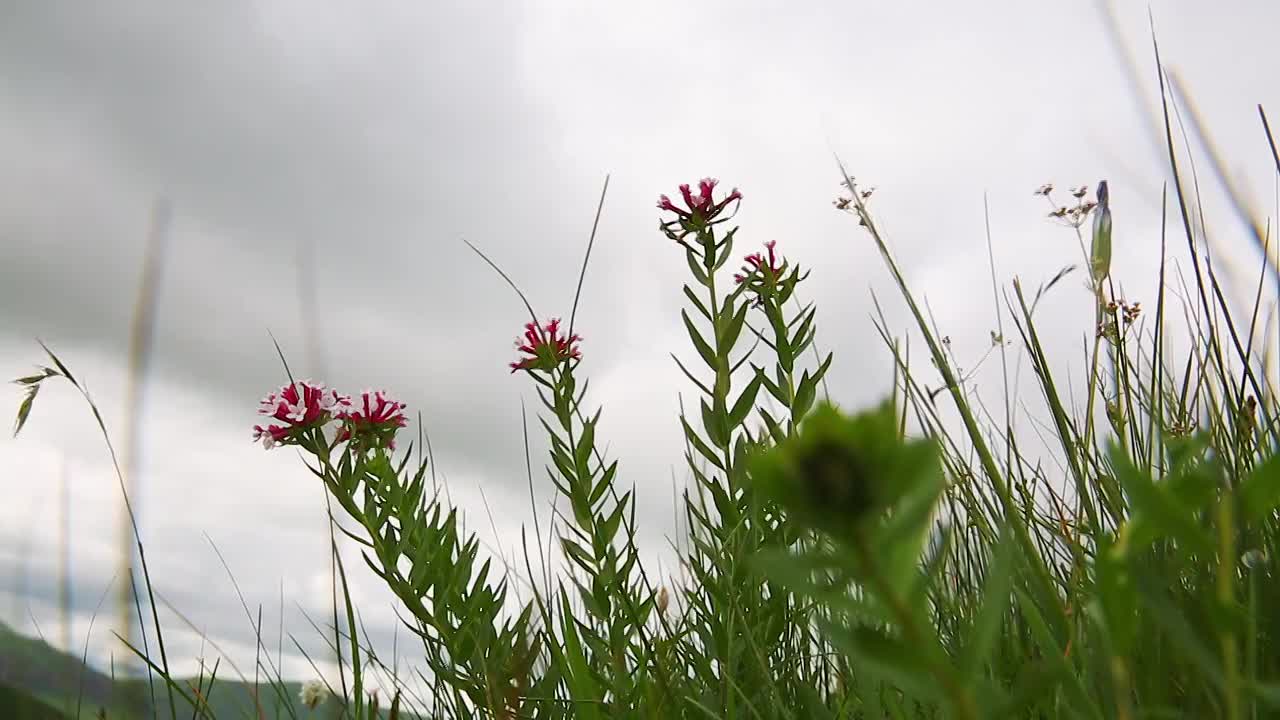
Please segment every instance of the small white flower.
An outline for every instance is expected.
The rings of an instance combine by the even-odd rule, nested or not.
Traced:
[[[299,694],[300,701],[309,709],[315,709],[318,705],[324,701],[328,694],[328,690],[326,684],[320,680],[309,680],[303,684]]]
[[[1263,566],[1268,560],[1266,553],[1258,549],[1252,549],[1245,552],[1241,557],[1241,561],[1248,569],[1257,569]]]
[[[253,436],[253,441],[261,441],[265,449],[270,450],[276,445],[269,431],[262,429],[255,429]]]

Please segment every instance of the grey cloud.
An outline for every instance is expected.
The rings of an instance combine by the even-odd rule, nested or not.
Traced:
[[[464,311],[492,289],[491,275],[457,239],[465,231],[482,239],[509,236],[527,205],[503,186],[531,184],[536,111],[520,96],[510,37],[515,16],[504,21],[464,9],[410,17],[370,16],[350,58],[304,36],[295,52],[315,63],[293,63],[258,17],[266,9],[247,2],[208,8],[162,2],[87,11],[53,3],[23,3],[5,28],[4,88],[17,132],[52,142],[66,136],[89,138],[102,157],[86,156],[84,166],[46,171],[45,204],[68,201],[58,188],[72,172],[93,179],[72,184],[78,194],[101,192],[124,207],[100,207],[80,194],[69,199],[79,217],[46,207],[10,207],[2,236],[18,255],[5,274],[4,305],[15,309],[16,332],[49,334],[51,327],[69,327],[71,337],[122,346],[134,292],[151,194],[164,193],[176,204],[157,332],[161,358],[179,371],[198,366],[203,380],[229,385],[262,367],[278,378],[266,333],[269,328],[294,349],[301,348],[294,245],[311,247],[324,338],[338,368],[362,361],[343,349],[379,347],[427,361],[493,342]],[[71,280],[55,290],[40,279],[59,276]],[[385,327],[406,328],[408,337],[386,338]],[[29,182],[14,171],[5,184]],[[372,333],[359,320],[373,316]],[[366,377],[381,368],[360,367]]]

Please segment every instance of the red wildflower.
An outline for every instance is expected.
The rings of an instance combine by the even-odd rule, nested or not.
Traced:
[[[717,203],[713,199],[713,191],[718,181],[712,178],[704,178],[698,184],[698,193],[694,194],[689,184],[683,184],[678,187],[687,208],[681,208],[672,202],[668,195],[661,195],[657,204],[659,209],[676,213],[682,219],[695,219],[703,222],[710,221],[721,213],[731,202],[742,198],[741,194],[735,187],[725,199]]]
[[[778,262],[775,252],[776,240],[764,243],[767,250],[767,257],[759,252],[753,253],[744,258],[746,263],[742,269],[742,273],[735,274],[734,278],[736,283],[740,284],[747,281],[758,271],[765,272],[768,278],[777,279],[780,275],[783,268]]]
[[[334,412],[349,403],[349,399],[332,390],[327,390],[323,384],[303,381],[283,386],[280,390],[269,394],[260,403],[259,414],[281,421],[286,425],[271,424],[265,427],[255,424],[253,440],[262,442],[267,449],[284,444],[296,436],[298,431],[312,428],[327,422]]]
[[[581,340],[579,335],[561,336],[559,329],[559,319],[552,319],[541,328],[536,322],[526,323],[524,337],[516,339],[515,348],[528,356],[509,364],[513,373],[519,370],[550,370],[568,359],[581,359],[580,349],[575,344]]]
[[[395,432],[408,423],[403,411],[407,407],[404,403],[388,400],[384,391],[365,390],[357,401],[346,406],[335,416],[345,424],[335,438],[336,442],[351,440],[353,446],[360,448],[384,447],[395,450]]]

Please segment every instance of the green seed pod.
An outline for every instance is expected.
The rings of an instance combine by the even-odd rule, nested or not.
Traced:
[[[1098,205],[1094,215],[1093,234],[1090,263],[1092,276],[1096,288],[1100,287],[1102,282],[1109,276],[1111,262],[1112,248],[1111,242],[1112,222],[1111,213],[1109,207],[1109,194],[1106,180],[1100,182],[1097,191],[1097,201]]]

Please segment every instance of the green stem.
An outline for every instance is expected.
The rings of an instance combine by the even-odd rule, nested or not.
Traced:
[[[1235,560],[1235,548],[1232,505],[1234,498],[1227,493],[1218,503],[1219,556],[1216,580],[1217,598],[1221,608],[1234,606]],[[1226,720],[1240,720],[1240,692],[1241,684],[1236,634],[1228,629],[1220,631],[1220,642],[1225,674]]]
[[[1088,381],[1086,412],[1084,420],[1084,433],[1078,449],[1080,456],[1080,465],[1083,469],[1088,466],[1094,454],[1094,429],[1095,407],[1099,377],[1099,363],[1100,349],[1104,339],[1102,329],[1102,325],[1105,321],[1103,298],[1100,287],[1095,297],[1095,325],[1094,340]],[[1099,498],[1099,503],[1105,510],[1106,503],[1104,498]]]
[[[915,321],[920,330],[978,456],[980,463],[999,497],[1007,520],[1012,527],[1032,570],[1043,590],[1052,597],[1056,617],[1065,617],[1062,598],[1055,590],[1053,580],[1045,560],[1030,535],[1028,525],[1020,515],[1021,511],[1012,494],[1009,482],[1000,468],[938,341],[909,289],[901,270],[892,256],[886,243],[855,192],[854,197],[858,204],[858,209]]]
[[[974,720],[978,717],[973,698],[965,689],[946,663],[937,658],[937,653],[926,651],[933,648],[928,637],[922,632],[909,608],[883,576],[862,532],[858,530],[854,533],[852,546],[874,591],[886,603],[901,629],[908,646],[921,650],[931,671],[942,686],[960,720]]]

